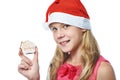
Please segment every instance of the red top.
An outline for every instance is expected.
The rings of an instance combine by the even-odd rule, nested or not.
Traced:
[[[82,71],[82,67],[80,66],[74,66],[70,64],[64,63],[63,66],[62,64],[58,70],[57,75],[57,80],[78,80]],[[96,64],[93,72],[89,78],[89,80],[96,80],[97,74],[98,69],[102,61],[103,62],[108,62],[106,59],[101,56],[100,56]]]

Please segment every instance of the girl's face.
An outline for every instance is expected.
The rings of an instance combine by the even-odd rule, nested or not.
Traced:
[[[82,29],[81,29],[77,27],[65,24],[56,22],[51,24],[49,25],[51,26],[49,26],[52,32],[53,32],[53,36],[55,41],[60,48],[61,48],[63,52],[72,52],[76,51],[80,48],[82,39],[83,32],[86,30]]]

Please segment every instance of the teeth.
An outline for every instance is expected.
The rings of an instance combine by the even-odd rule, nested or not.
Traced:
[[[63,44],[68,43],[65,41],[63,42],[60,43]]]
[[[70,40],[65,41],[59,43],[62,45],[63,45],[67,44]]]

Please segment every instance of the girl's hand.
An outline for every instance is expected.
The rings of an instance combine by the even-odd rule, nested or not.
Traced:
[[[37,47],[36,47],[33,60],[31,60],[24,55],[21,49],[19,51],[19,55],[21,58],[21,62],[18,66],[18,72],[20,73],[30,80],[40,80],[39,69],[38,55],[38,51]]]

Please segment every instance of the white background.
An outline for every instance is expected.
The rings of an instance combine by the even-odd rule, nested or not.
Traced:
[[[19,74],[17,70],[18,64],[19,64],[21,59],[19,58],[18,53],[19,48],[21,40],[30,40],[32,41],[38,46],[39,50],[39,60],[40,66],[41,80],[45,80],[46,76],[47,69],[50,61],[53,55],[55,48],[55,44],[51,33],[49,30],[45,30],[42,25],[45,19],[45,13],[48,7],[54,0],[0,0],[0,80],[28,80],[20,74]],[[120,35],[119,37],[120,31],[119,29],[120,25],[120,12],[119,8],[120,6],[118,0],[82,0],[87,9],[91,19],[92,30],[98,42],[100,47],[101,53],[104,57],[110,61],[115,71],[116,76],[117,80],[120,80],[120,56],[119,58],[120,50]]]

